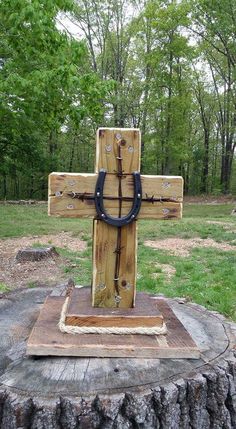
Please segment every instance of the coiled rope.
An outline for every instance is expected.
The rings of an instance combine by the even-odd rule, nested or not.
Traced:
[[[83,327],[78,326],[66,325],[65,322],[69,301],[69,297],[66,297],[65,301],[62,308],[60,319],[58,325],[60,331],[64,333],[75,334],[113,334],[124,335],[122,334],[129,335],[133,334],[150,335],[163,335],[167,333],[167,329],[164,323],[162,327],[156,326],[158,327],[130,327],[132,328],[124,327],[97,327],[93,326],[87,327],[83,326]]]

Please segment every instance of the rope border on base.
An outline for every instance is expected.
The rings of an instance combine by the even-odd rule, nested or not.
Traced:
[[[58,325],[60,331],[64,333],[75,334],[114,334],[121,335],[125,334],[125,335],[129,334],[154,335],[165,335],[167,332],[167,328],[165,323],[162,327],[134,327],[130,328],[126,327],[83,327],[68,325],[65,324],[66,314],[69,302],[69,297],[66,297],[65,301],[62,307],[60,319]]]

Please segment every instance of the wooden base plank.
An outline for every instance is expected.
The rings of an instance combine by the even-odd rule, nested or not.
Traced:
[[[83,289],[74,288],[70,295],[70,300],[65,320],[65,324],[74,326],[99,327],[159,327],[163,326],[163,317],[159,311],[156,302],[151,297],[151,296],[145,293],[138,293],[136,300],[136,307],[127,309],[119,308],[100,308],[91,306],[91,291],[87,288],[81,288]]]
[[[27,346],[27,355],[50,356],[66,356],[109,357],[172,358],[187,358],[198,359],[200,356],[200,352],[191,337],[182,324],[177,318],[165,300],[159,299],[156,301],[166,323],[168,331],[167,335],[163,336],[127,335],[122,335],[88,334],[78,335],[67,334],[60,332],[57,325],[60,317],[61,309],[65,299],[64,297],[56,296],[51,296],[47,298],[29,338]]]

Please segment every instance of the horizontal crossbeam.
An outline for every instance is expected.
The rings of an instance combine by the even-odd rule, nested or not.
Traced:
[[[94,192],[98,174],[66,173],[52,173],[49,177],[49,214],[64,217],[81,218],[96,218],[96,212],[94,202]],[[141,175],[142,189],[142,203],[138,218],[141,219],[158,219],[181,218],[182,212],[183,188],[183,181],[182,177],[176,176],[163,176]],[[112,216],[116,216],[118,212],[120,198],[118,194],[118,179],[116,174],[107,174],[104,189],[104,201],[107,212]],[[132,204],[133,198],[133,180],[132,175],[127,174],[122,177],[122,216],[128,213]]]

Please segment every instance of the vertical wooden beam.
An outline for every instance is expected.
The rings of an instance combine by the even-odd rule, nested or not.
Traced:
[[[135,301],[136,279],[137,232],[136,221],[126,226],[121,228],[121,250],[118,286],[119,294],[116,292],[114,278],[115,274],[117,239],[118,229],[98,220],[94,220],[93,245],[93,270],[92,293],[92,304],[96,307],[111,307],[130,308],[134,306]],[[117,182],[117,187],[116,196],[118,196],[118,188],[119,180],[117,176],[118,164],[117,155],[118,157],[119,144],[122,161],[122,166],[123,174],[130,174],[134,171],[140,171],[141,139],[139,129],[112,129],[100,128],[97,133],[96,162],[95,170],[97,174],[102,167],[110,174],[115,175]],[[128,212],[131,208],[126,206],[122,211],[122,216]]]

